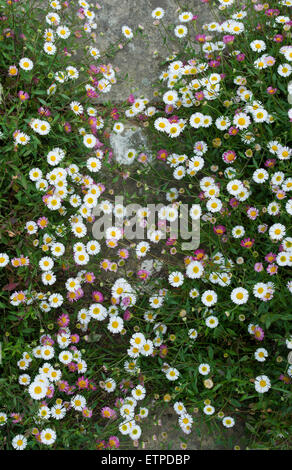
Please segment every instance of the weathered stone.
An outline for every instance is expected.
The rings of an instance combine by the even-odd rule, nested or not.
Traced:
[[[127,24],[134,32],[140,24],[144,29],[143,34],[135,36],[128,45],[113,58],[106,59],[120,69],[121,77],[128,75],[127,81],[119,79],[117,84],[113,85],[109,94],[101,94],[99,101],[103,102],[110,100],[117,103],[124,101],[132,91],[137,96],[143,95],[151,101],[155,99],[153,93],[155,88],[154,84],[157,80],[162,69],[160,64],[168,55],[172,54],[173,50],[178,50],[179,40],[172,33],[172,38],[176,40],[169,50],[168,45],[163,44],[163,39],[160,32],[164,28],[153,25],[154,20],[151,15],[154,8],[161,7],[166,11],[162,22],[166,25],[174,23],[179,24],[177,9],[177,2],[173,0],[121,0],[117,3],[110,0],[103,0],[102,6],[97,15],[97,25],[102,30],[97,30],[97,47],[104,51],[110,43],[118,43],[122,37],[122,27]],[[198,16],[197,25],[212,21],[208,5],[202,4],[200,0],[188,0],[187,5],[187,10]],[[187,23],[189,28],[193,28],[192,23]]]
[[[116,159],[118,163],[127,164],[127,159],[126,161],[125,155],[128,149],[133,149],[137,150],[143,148],[149,157],[151,156],[150,146],[148,140],[147,135],[144,129],[138,126],[133,126],[129,127],[125,127],[124,131],[120,134],[111,133],[110,138],[110,144],[113,151],[114,158]]]
[[[160,260],[146,259],[148,260],[144,260],[141,264],[141,268],[140,269],[146,270],[150,272],[150,274],[153,274],[154,271],[157,272],[161,271],[163,264]]]
[[[178,422],[179,416],[173,411],[171,407],[166,408],[168,409],[160,410],[155,417],[151,414],[148,419],[148,428],[143,429],[142,434],[142,440],[146,450],[163,450],[168,449],[175,450],[179,450],[182,442],[187,443],[187,450],[231,450],[234,446],[239,444],[242,449],[244,447],[245,435],[244,427],[242,422],[237,423],[236,427],[229,429],[224,428],[222,424],[218,422],[218,426],[211,425],[207,425],[202,418],[205,418],[199,413],[193,416],[194,420],[191,433],[187,435],[179,428]]]

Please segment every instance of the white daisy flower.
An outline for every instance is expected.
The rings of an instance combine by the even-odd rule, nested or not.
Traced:
[[[60,307],[63,303],[64,300],[61,294],[56,293],[49,296],[48,300],[51,307],[56,308]]]
[[[261,52],[265,50],[266,49],[266,45],[264,41],[260,40],[255,40],[250,43],[250,45],[251,49],[255,52]]]
[[[27,440],[24,435],[20,434],[18,434],[12,439],[11,443],[14,449],[18,450],[22,450],[26,448],[27,444]]]
[[[201,208],[199,204],[193,204],[189,210],[190,216],[192,219],[193,220],[198,220],[200,218],[201,214],[202,213]]]
[[[74,409],[78,411],[82,411],[86,406],[86,399],[82,395],[78,394],[73,397],[72,397],[71,401],[71,405]]]
[[[122,27],[122,32],[125,37],[129,39],[132,39],[133,37],[133,33],[131,28],[125,25],[125,26]]]
[[[56,53],[57,49],[54,43],[50,42],[45,42],[44,46],[43,47],[45,52],[49,55],[54,55]]]
[[[270,378],[265,375],[261,375],[255,378],[255,390],[259,393],[264,393],[268,391],[270,389],[271,385]]]
[[[283,225],[279,223],[275,223],[277,224],[273,224],[269,229],[269,235],[272,240],[282,240],[286,233],[286,227]]]
[[[204,269],[202,263],[201,263],[198,261],[191,261],[188,265],[186,271],[186,276],[192,279],[199,278],[203,275]]]
[[[203,411],[206,415],[210,415],[214,414],[215,410],[215,408],[214,407],[210,405],[206,405],[203,410]]]
[[[184,25],[177,25],[174,30],[174,32],[175,36],[179,38],[183,38],[187,35],[188,31],[188,28]]]
[[[21,376],[20,374],[18,381],[20,385],[27,386],[30,384],[31,380],[29,375],[27,374],[22,374]]]
[[[231,299],[235,304],[239,305],[247,303],[249,296],[248,291],[245,289],[240,287],[232,290],[231,295]]]
[[[44,398],[46,396],[48,388],[47,384],[43,382],[38,381],[36,382],[32,382],[29,386],[28,391],[31,397],[35,400],[40,400]]]
[[[280,64],[277,69],[278,74],[281,76],[286,77],[290,76],[291,72],[292,72],[292,68],[290,64],[286,63],[284,64]]]
[[[179,287],[183,284],[184,280],[184,277],[182,273],[178,271],[174,271],[176,272],[173,272],[169,275],[168,280],[171,285],[171,286],[175,287]]]
[[[178,379],[180,374],[178,370],[175,368],[169,367],[166,372],[166,378],[171,381],[174,381]]]
[[[66,414],[66,410],[64,406],[60,405],[56,405],[52,407],[50,411],[52,417],[58,420],[60,420],[64,418]]]
[[[257,183],[261,184],[265,182],[269,177],[269,176],[268,172],[264,169],[260,168],[260,169],[255,170],[252,176],[253,180]]]
[[[245,230],[243,226],[238,225],[238,226],[233,227],[232,232],[232,236],[235,238],[240,238],[244,236],[245,232]]]
[[[142,432],[141,427],[136,424],[134,424],[130,429],[129,436],[131,439],[136,441],[137,440],[140,438]]]
[[[98,303],[93,303],[89,308],[88,312],[91,317],[92,318],[97,320],[100,321],[104,320],[107,316],[107,310],[102,304]]]
[[[132,389],[131,393],[134,399],[135,398],[137,400],[141,400],[145,398],[146,394],[146,390],[145,389],[142,385],[139,385]]]
[[[110,321],[107,327],[109,331],[115,334],[119,333],[123,330],[124,324],[123,320],[121,317],[117,316],[112,316],[110,319]]]
[[[222,421],[222,423],[226,428],[230,428],[234,426],[235,422],[235,420],[231,417],[227,416],[229,417],[224,417]]]
[[[165,12],[163,8],[157,7],[157,8],[153,10],[151,14],[152,18],[157,19],[162,19],[164,16]]]
[[[113,392],[115,390],[116,386],[116,382],[111,378],[107,378],[109,379],[106,379],[104,383],[105,383],[105,390],[109,393]]]
[[[79,115],[83,113],[83,107],[80,103],[76,101],[72,101],[70,104],[70,106],[71,110],[75,113],[73,114]]]
[[[198,372],[202,375],[208,375],[210,371],[210,368],[209,364],[205,363],[201,363],[203,364],[200,364],[198,368]]]
[[[212,316],[208,316],[205,321],[206,326],[208,326],[210,328],[216,328],[218,326],[219,322],[218,318],[216,316],[210,315]]]
[[[201,297],[201,299],[202,303],[208,307],[213,305],[216,304],[217,300],[217,295],[215,291],[211,290],[206,290]]]
[[[30,141],[30,137],[26,134],[22,132],[18,132],[18,133],[15,138],[15,142],[18,144],[22,145],[26,145]]]
[[[33,62],[28,58],[22,58],[19,63],[19,66],[24,70],[29,71],[33,69]]]
[[[43,430],[40,435],[41,442],[46,445],[51,445],[55,442],[57,435],[56,437],[56,432],[50,428],[47,428]]]
[[[268,351],[264,348],[259,348],[255,351],[254,355],[255,359],[260,362],[264,362],[268,356]]]
[[[0,267],[5,267],[9,262],[9,256],[5,253],[0,253]]]
[[[63,25],[62,27],[61,25],[57,28],[56,32],[59,37],[59,38],[66,39],[70,36],[71,33],[68,27]]]
[[[248,127],[249,126],[251,122],[250,117],[246,114],[241,112],[241,113],[236,114],[233,119],[233,124],[240,129],[244,129]]]

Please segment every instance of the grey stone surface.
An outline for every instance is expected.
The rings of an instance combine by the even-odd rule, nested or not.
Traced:
[[[140,269],[147,270],[152,274],[154,272],[160,272],[163,266],[163,263],[159,260],[147,259],[143,261],[142,262],[140,268]]]
[[[166,25],[180,23],[178,17],[178,2],[174,0],[103,0],[101,9],[97,11],[97,36],[96,43],[98,48],[103,51],[111,43],[119,41],[122,37],[122,27],[127,24],[134,32],[140,24],[144,29],[143,35],[138,34],[113,58],[104,59],[120,69],[121,78],[128,74],[127,80],[121,80],[111,88],[110,94],[101,94],[99,101],[109,101],[119,103],[128,97],[131,92],[138,96],[144,96],[153,102],[153,83],[158,79],[161,69],[160,63],[177,48],[180,41],[173,35],[175,40],[170,50],[163,43],[163,39],[159,31],[160,27],[153,25],[154,20],[150,14],[155,8],[160,7],[166,11],[162,22]],[[200,0],[189,0],[183,4],[187,6],[187,10],[198,16],[198,25],[212,21],[208,4],[202,4]],[[191,23],[185,23],[192,29]],[[158,51],[157,56],[154,51]]]
[[[178,416],[173,410],[171,406],[152,416],[148,416],[148,427],[142,425],[142,433],[141,442],[144,442],[144,448],[147,450],[180,450],[182,442],[187,444],[187,450],[232,450],[235,445],[239,445],[241,449],[245,449],[245,431],[242,423],[237,423],[235,427],[227,430],[218,420],[215,426],[214,424],[208,426],[202,419],[203,417],[198,414],[191,414],[194,420],[191,433],[187,435],[183,433],[178,424]]]
[[[126,125],[124,131],[120,134],[115,134],[113,131],[110,136],[110,144],[113,151],[114,156],[118,163],[127,164],[127,159],[126,161],[125,155],[128,149],[133,149],[137,150],[140,148],[144,148],[149,158],[151,154],[150,147],[147,135],[144,129],[135,125],[130,127]]]

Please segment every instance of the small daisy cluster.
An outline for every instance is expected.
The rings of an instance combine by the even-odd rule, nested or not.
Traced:
[[[122,435],[128,435],[132,440],[137,441],[140,437],[142,432],[141,427],[137,424],[137,420],[134,419],[136,414],[140,421],[148,416],[148,409],[144,407],[140,407],[139,412],[135,410],[139,402],[144,399],[146,395],[146,391],[145,387],[141,385],[137,385],[134,389],[132,387],[131,396],[125,397],[119,411],[122,421],[119,425],[119,430]]]
[[[185,434],[190,434],[192,429],[193,419],[192,415],[187,412],[185,405],[181,402],[176,401],[173,406],[174,410],[178,416],[178,422],[180,427]],[[224,412],[218,412],[217,417],[222,420],[223,426],[227,428],[231,428],[235,425],[235,421],[232,417],[228,416],[224,416]],[[205,415],[210,416],[214,414],[216,410],[211,404],[211,400],[205,399],[204,404],[203,411]]]
[[[87,364],[82,358],[82,353],[75,345],[79,340],[79,336],[71,333],[68,327],[69,317],[61,316],[58,320],[59,326],[63,325],[59,330],[55,339],[49,335],[41,335],[39,345],[34,347],[31,351],[25,351],[16,364],[21,371],[33,370],[30,374],[26,373],[20,374],[18,378],[19,384],[25,388],[26,392],[36,403],[36,409],[30,418],[37,427],[30,430],[30,434],[40,443],[46,445],[51,445],[55,443],[57,436],[54,429],[45,427],[46,422],[63,420],[71,409],[80,411],[84,417],[88,418],[92,416],[92,411],[87,407],[85,397],[75,391],[84,391],[84,389],[96,389],[95,384],[87,379],[82,375],[75,383],[71,384],[64,377],[71,373],[84,374],[87,369]],[[15,449],[21,450],[25,448],[28,443],[27,439],[18,435],[13,438],[12,445]],[[58,394],[72,398],[68,400],[57,396]],[[51,361],[59,361],[57,368]],[[36,361],[42,361],[37,366]]]

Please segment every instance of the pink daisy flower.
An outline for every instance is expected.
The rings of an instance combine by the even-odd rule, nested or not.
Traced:
[[[258,209],[254,207],[250,207],[247,211],[247,215],[249,219],[254,220],[258,217],[259,213],[259,210]]]
[[[103,294],[99,291],[93,291],[92,294],[92,299],[97,302],[99,303],[103,302],[104,298]]]
[[[265,256],[265,260],[269,263],[271,263],[276,260],[277,255],[271,252],[270,252]]]
[[[247,248],[251,248],[253,245],[255,240],[254,239],[246,238],[242,240],[240,244],[243,247]]]
[[[256,340],[261,341],[264,339],[264,331],[261,327],[257,326],[256,326],[253,333],[254,333],[254,336]]]
[[[260,263],[255,263],[254,268],[254,269],[256,272],[260,272],[263,271],[264,268],[262,263],[258,262]]]
[[[268,265],[267,269],[266,269],[269,274],[272,275],[277,274],[278,268],[277,264],[273,263],[272,263]]]
[[[88,409],[90,408],[85,407],[84,409],[83,407],[82,414],[83,416],[87,418],[91,418],[92,416],[92,410]]]
[[[108,446],[106,447],[113,449],[118,449],[120,445],[120,443],[119,439],[115,436],[111,436],[109,437]]]
[[[95,280],[96,279],[94,274],[93,272],[89,272],[85,274],[84,279],[85,277],[85,282],[89,283],[93,283]]]
[[[101,409],[101,415],[103,418],[110,419],[116,417],[116,412],[112,409],[110,407],[106,406]]]
[[[78,334],[75,333],[70,336],[71,343],[77,344],[80,340],[80,338]]]
[[[235,151],[231,150],[228,150],[223,153],[222,158],[225,163],[232,164],[236,159],[236,155]]]
[[[79,377],[76,383],[77,387],[80,389],[88,389],[89,385],[89,380],[83,376],[82,376],[80,377]]]
[[[63,326],[64,327],[68,326],[69,322],[70,322],[69,315],[64,313],[60,315],[57,320],[57,324],[61,327]]]

